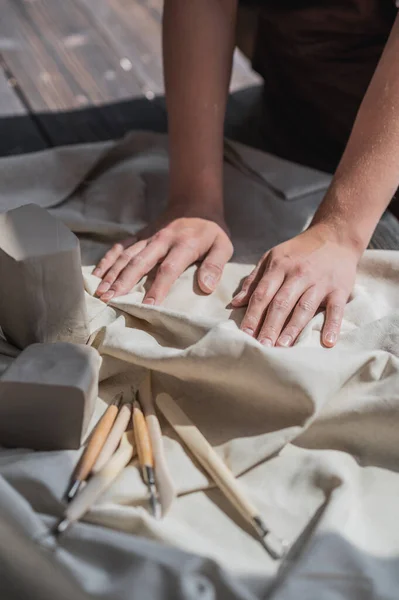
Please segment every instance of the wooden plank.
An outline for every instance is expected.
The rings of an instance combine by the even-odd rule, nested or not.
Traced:
[[[72,1],[58,0],[0,0],[2,18],[0,20],[0,48],[7,63],[20,84],[34,111],[68,109],[91,104],[98,105],[102,103],[140,95],[140,86],[132,70],[127,69],[120,56],[112,49],[94,27],[83,10]]]
[[[138,1],[126,0],[77,0],[82,4],[99,29],[118,54],[123,57],[127,64],[131,64],[142,85],[142,92],[150,98],[157,94],[163,93],[164,88],[163,81],[162,53],[161,46],[161,24],[147,7]]]
[[[9,77],[5,74],[3,65],[0,58],[0,115],[1,117],[26,114],[26,110],[14,90],[16,82],[11,76]]]
[[[136,71],[144,83],[143,92],[150,95],[164,92],[161,41],[161,26],[163,2],[156,0],[77,0],[82,3],[95,21],[97,25],[109,39],[111,44],[133,64]],[[236,48],[234,56],[231,85],[231,92],[260,82],[260,76],[253,72],[249,60]]]
[[[0,61],[0,156],[15,154],[40,150],[46,148],[46,143],[39,131],[14,89],[15,81],[10,74],[8,77],[4,71],[1,59]]]

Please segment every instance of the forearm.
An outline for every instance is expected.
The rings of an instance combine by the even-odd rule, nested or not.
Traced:
[[[233,51],[237,0],[165,0],[163,26],[163,48],[165,83],[168,114],[170,165],[170,196],[173,202],[209,203],[212,207],[222,208],[223,198],[223,127]]]
[[[361,251],[365,249],[380,217],[390,202],[399,184],[399,19],[397,18],[384,52],[360,108],[348,143],[329,190],[314,219],[312,224],[321,223],[334,226],[343,236],[347,236]]]

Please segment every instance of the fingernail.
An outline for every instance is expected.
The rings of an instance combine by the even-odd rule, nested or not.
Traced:
[[[92,274],[96,276],[100,276],[101,271],[99,270],[101,269],[97,268],[93,270]]]
[[[241,292],[234,296],[232,300],[234,302],[239,302],[244,299],[245,295],[245,292]]]
[[[150,305],[154,305],[155,303],[155,299],[153,298],[147,298],[143,300],[143,304]]]
[[[101,295],[100,299],[105,302],[107,302],[113,298],[115,294],[115,291],[111,290]]]
[[[213,289],[214,288],[216,283],[215,278],[210,275],[208,275],[203,278],[203,282],[209,289]]]
[[[336,333],[332,332],[327,332],[325,336],[325,341],[330,344],[334,344],[336,341],[337,337]]]
[[[103,282],[98,286],[96,294],[103,294],[108,291],[111,286],[111,284],[107,282]]]
[[[271,340],[268,338],[260,340],[260,342],[261,344],[267,347],[272,347],[273,345],[272,340]]]
[[[252,336],[254,333],[254,331],[252,329],[248,328],[243,328],[242,331],[247,334]]]
[[[282,346],[287,347],[291,344],[292,340],[291,336],[287,335],[283,335],[278,341],[278,345]]]

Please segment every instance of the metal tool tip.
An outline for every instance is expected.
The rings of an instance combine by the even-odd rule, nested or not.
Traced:
[[[284,540],[282,540],[269,531],[265,536],[261,538],[261,542],[264,547],[273,559],[277,560],[282,559],[285,555],[288,549],[288,543]]]
[[[74,481],[73,481],[67,493],[66,497],[68,502],[72,501],[75,496],[79,490],[80,487],[82,482],[80,480],[76,480]]]
[[[161,507],[158,496],[155,490],[151,487],[150,490],[150,502],[151,510],[153,517],[158,521],[161,517]]]
[[[111,404],[116,406],[119,408],[123,400],[124,394],[123,392],[119,392],[114,398]]]
[[[70,524],[70,521],[66,518],[64,518],[58,523],[55,529],[55,534],[58,535],[66,531]]]
[[[280,559],[284,557],[287,551],[288,545],[286,541],[280,539],[271,532],[266,526],[260,517],[257,516],[253,518],[253,523],[258,534],[261,542],[272,558],[276,559]]]

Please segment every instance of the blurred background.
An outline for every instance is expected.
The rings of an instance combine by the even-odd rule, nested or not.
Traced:
[[[0,0],[0,155],[18,154],[66,144],[90,142],[121,137],[128,131],[134,129],[149,129],[162,132],[167,129],[162,68],[161,39],[163,0]],[[251,68],[250,60],[256,26],[256,12],[245,4],[240,7],[237,30],[237,48],[235,52],[232,81],[226,121],[227,125],[226,134],[237,139],[245,126],[247,115],[253,112],[253,105],[259,96],[260,78]]]

